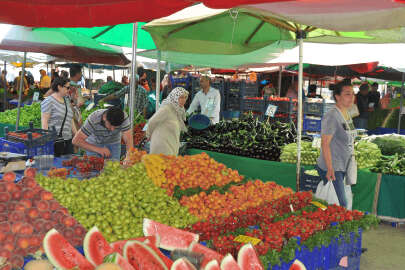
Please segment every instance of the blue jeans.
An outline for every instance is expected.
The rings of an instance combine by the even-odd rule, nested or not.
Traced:
[[[121,143],[118,143],[114,144],[96,145],[98,147],[104,147],[108,148],[111,154],[110,160],[119,161],[121,156]],[[101,155],[95,152],[90,151],[86,151],[86,155],[89,156],[96,156],[101,157]]]
[[[357,129],[367,129],[368,127],[368,120],[367,118],[363,118],[357,117],[353,119],[354,124]]]
[[[332,181],[339,201],[340,206],[347,207],[347,202],[344,185],[345,185],[344,179],[346,174],[346,172],[340,171],[336,171],[334,172],[336,180]],[[326,177],[327,171],[322,170],[318,165],[316,165],[316,169],[318,172],[320,177],[322,178],[324,185],[327,184],[328,179]]]

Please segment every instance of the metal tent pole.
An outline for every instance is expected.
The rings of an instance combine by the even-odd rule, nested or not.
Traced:
[[[115,81],[115,69],[116,68],[112,67],[113,73],[113,81]]]
[[[160,104],[160,90],[161,80],[160,76],[161,66],[161,52],[162,51],[158,50],[157,68],[156,79],[156,88],[155,92],[156,100],[156,109],[155,111],[157,112],[159,108]]]
[[[6,71],[7,73],[6,66],[6,61],[4,61],[4,71],[5,75],[3,83],[3,87],[4,91],[3,96],[3,110],[6,111],[7,105],[7,80]]]
[[[16,132],[18,129],[20,117],[21,105],[23,88],[24,86],[25,72],[26,62],[27,52],[24,52],[24,56],[22,68],[22,73],[20,78],[19,93],[18,104],[17,111],[16,128]]]
[[[281,96],[281,92],[282,78],[283,66],[279,66],[279,70],[278,83],[278,94],[279,98]]]
[[[400,103],[399,115],[398,122],[397,133],[400,134],[401,124],[401,120],[403,108],[403,102],[404,90],[405,74],[405,73],[402,73],[402,84],[401,88]]]
[[[301,154],[301,145],[302,123],[302,117],[303,119],[302,112],[302,94],[303,72],[303,41],[306,35],[305,31],[299,30],[297,33],[297,37],[299,44],[299,61],[298,84],[298,108],[297,131],[297,153],[296,176],[296,191],[299,191],[300,183],[300,176]]]
[[[136,21],[133,25],[133,29],[132,48],[132,60],[131,71],[130,92],[129,98],[130,114],[130,129],[133,130],[134,123],[134,119],[135,91],[136,83],[137,65],[136,60],[137,40],[138,24]],[[138,112],[141,113],[143,112]]]

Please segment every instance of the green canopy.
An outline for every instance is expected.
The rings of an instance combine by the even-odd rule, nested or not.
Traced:
[[[89,28],[61,28],[65,30],[65,31],[76,32],[91,38],[97,41],[102,43],[124,47],[132,47],[133,24],[119,24],[112,26],[95,27]],[[142,29],[142,26],[146,24],[140,21],[138,24],[138,43],[137,45],[138,49],[143,49],[147,50],[151,49],[155,49],[156,47],[149,33]]]
[[[203,54],[242,54],[262,48],[274,43],[278,43],[281,40],[288,41],[292,41],[296,40],[296,33],[300,30],[304,30],[306,34],[305,42],[330,43],[379,43],[388,42],[390,41],[382,36],[371,35],[365,32],[340,32],[302,25],[298,25],[294,23],[273,17],[262,15],[256,12],[242,8],[228,9],[210,9],[200,4],[185,9],[170,16],[152,21],[142,27],[150,33],[158,48],[162,51],[172,51]]]

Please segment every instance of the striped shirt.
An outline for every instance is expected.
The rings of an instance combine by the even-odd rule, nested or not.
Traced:
[[[81,131],[89,137],[85,140],[91,144],[100,145],[120,143],[121,139],[121,133],[130,129],[130,123],[129,118],[127,114],[125,114],[125,119],[121,126],[117,127],[112,131],[108,130],[103,124],[102,118],[107,109],[100,109],[90,114],[81,128]]]
[[[60,102],[52,96],[50,96],[46,98],[41,102],[41,113],[49,113],[50,117],[48,123],[48,129],[51,130],[54,126],[58,135],[59,134],[66,111],[65,104]],[[70,106],[70,102],[68,98],[64,98],[67,105],[68,111],[64,125],[62,133],[63,138],[66,140],[72,139],[72,124],[73,112]]]

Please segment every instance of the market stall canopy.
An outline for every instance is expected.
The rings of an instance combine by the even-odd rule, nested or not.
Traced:
[[[0,50],[0,61],[11,62],[23,62],[24,58],[23,53],[14,51]],[[31,53],[27,58],[27,62],[36,63],[45,63],[50,61],[54,61],[55,59],[54,57],[39,53]]]
[[[205,54],[189,53],[173,51],[161,51],[161,60],[166,61],[170,63],[174,63],[187,65],[191,65],[199,67],[228,68],[237,68],[243,65],[249,65],[249,63],[255,63],[266,62],[276,58],[282,53],[285,48],[291,48],[296,46],[296,41],[279,41],[281,42],[274,43],[263,48],[247,53],[234,55],[224,54]],[[158,58],[158,50],[150,50],[137,53],[142,56],[154,59]]]
[[[350,65],[334,66],[318,65],[308,64],[304,64],[304,75],[313,76],[323,76],[336,77],[334,76],[357,78],[363,77],[379,79],[390,81],[397,81],[402,80],[402,72],[392,68],[382,66],[378,66],[378,62],[373,62],[371,63],[365,63]],[[298,71],[298,65],[293,65],[286,68],[287,70],[294,71]]]
[[[402,55],[405,50],[405,44],[321,44],[305,42],[303,46],[305,53],[303,56],[303,62],[309,64],[336,66],[356,64],[360,63],[379,62],[380,65],[392,67],[397,69],[405,67],[405,63],[400,56]],[[296,48],[286,50],[276,58],[272,59],[268,61],[264,60],[263,61],[249,64],[241,67],[260,68],[284,65],[290,65],[298,63],[299,50],[297,46]]]
[[[107,26],[86,28],[60,28],[66,31],[70,31],[74,32],[79,33],[95,40],[101,43],[119,46],[122,47],[132,47],[133,23],[129,24],[120,24],[111,26]],[[142,22],[139,22],[137,35],[138,35],[137,49],[145,49],[143,50],[157,49],[149,33],[142,29],[142,26],[146,23]]]
[[[0,37],[0,49],[27,52],[32,52],[43,53],[57,57],[63,58],[67,60],[80,62],[125,65],[129,63],[128,59],[119,51],[110,47],[102,45],[98,42],[80,34],[66,31],[59,29],[32,29],[27,27],[17,26],[9,26]]]
[[[379,36],[374,36],[368,35],[364,32],[339,32],[303,25],[298,25],[292,22],[271,16],[262,15],[257,12],[243,8],[225,9],[211,9],[199,4],[185,9],[170,16],[152,21],[142,27],[150,33],[157,47],[162,51],[172,51],[203,54],[241,54],[253,51],[284,40],[285,41],[295,41],[297,31],[304,30],[306,34],[306,41],[310,42],[325,43],[387,43],[389,39]],[[290,3],[298,3],[295,0]]]
[[[306,0],[290,1],[274,2],[254,0],[240,0],[234,1],[218,0],[207,0],[203,3],[212,8],[231,8],[237,5],[260,13],[268,16],[272,16],[302,24],[327,29],[339,31],[361,31],[385,29],[397,28],[405,25],[405,0]]]
[[[127,0],[125,1],[119,0],[36,0],[1,0],[0,18],[0,22],[5,23],[35,27],[88,27],[112,25],[146,21],[166,16],[198,2],[204,2],[206,1],[184,0]],[[222,0],[221,2],[233,7],[241,3],[241,1],[229,0]],[[265,2],[272,2],[285,1],[287,0],[268,0]],[[255,0],[253,3],[264,2]]]

